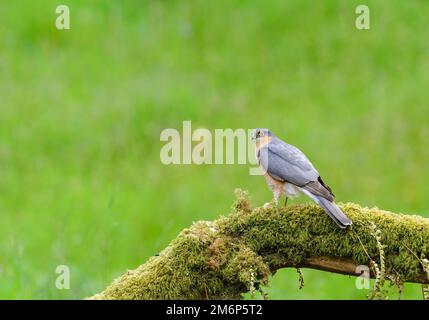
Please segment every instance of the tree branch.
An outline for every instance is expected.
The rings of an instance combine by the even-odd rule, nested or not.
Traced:
[[[384,246],[386,273],[399,276],[402,282],[429,283],[429,275],[423,270],[420,259],[429,256],[429,220],[422,217],[390,213],[376,208],[370,209],[349,203],[339,206],[353,220],[353,226],[345,230],[339,229],[317,205],[296,205],[278,209],[250,208],[247,193],[238,190],[232,213],[213,222],[201,221],[182,231],[172,243],[158,255],[151,258],[143,265],[121,276],[103,291],[89,299],[240,299],[242,293],[247,292],[251,287],[258,289],[267,284],[269,276],[274,274],[280,268],[290,267],[299,268],[310,268],[337,273],[356,276],[356,267],[360,265],[370,266],[370,258],[378,263],[379,255],[376,241],[371,233],[370,224],[374,223],[381,232],[381,241]]]

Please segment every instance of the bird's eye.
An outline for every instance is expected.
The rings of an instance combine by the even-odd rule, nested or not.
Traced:
[[[260,131],[259,134],[260,137],[263,137],[264,136],[264,132],[262,131]]]

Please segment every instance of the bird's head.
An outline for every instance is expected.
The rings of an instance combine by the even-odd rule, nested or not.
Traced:
[[[267,139],[267,137],[273,137],[273,133],[268,129],[266,128],[257,128],[253,131],[252,136],[252,140],[258,141],[262,139]]]

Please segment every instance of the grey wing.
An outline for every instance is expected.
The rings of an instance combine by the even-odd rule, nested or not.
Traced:
[[[259,158],[261,166],[272,176],[276,179],[288,182],[301,187],[311,182],[318,181],[319,174],[305,155],[300,150],[295,147],[282,142],[274,143],[272,142],[260,149],[260,153]]]
[[[334,197],[330,188],[324,183],[319,174],[305,155],[297,148],[287,144],[280,140],[273,140],[267,145],[260,149],[258,158],[261,166],[265,169],[270,176],[281,181],[286,181],[302,188],[302,191],[309,196],[320,205],[331,218],[342,228],[353,223],[337,206],[333,201]]]

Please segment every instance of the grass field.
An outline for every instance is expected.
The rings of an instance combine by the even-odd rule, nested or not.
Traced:
[[[32,1],[0,2],[0,299],[83,298],[99,291],[126,270],[134,268],[162,249],[185,227],[197,220],[210,220],[229,212],[235,187],[249,190],[254,205],[260,205],[272,198],[262,177],[248,175],[248,165],[196,165],[164,166],[159,159],[161,129],[181,128],[183,120],[191,120],[194,128],[240,128],[269,127],[281,138],[299,147],[308,155],[335,192],[339,202],[353,202],[399,212],[429,215],[429,146],[427,141],[429,133],[429,4],[424,1],[365,1],[371,11],[371,30],[355,29],[355,7],[363,1],[286,1],[280,0],[252,1],[93,1],[73,0],[61,2],[70,6],[71,30],[55,30],[57,1]],[[267,290],[271,299],[364,299],[368,291],[355,289],[355,279],[304,269],[305,287],[299,291],[296,270],[282,270],[273,278]],[[66,264],[71,270],[70,290],[57,290],[55,267]],[[407,285],[402,298],[420,298],[420,286]]]

